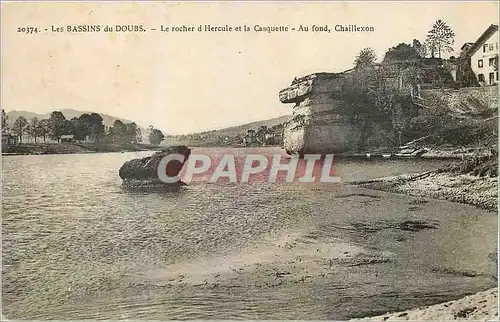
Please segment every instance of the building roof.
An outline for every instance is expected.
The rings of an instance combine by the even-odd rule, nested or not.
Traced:
[[[61,139],[73,139],[74,137],[74,135],[63,135],[62,134]]]
[[[465,43],[464,43],[460,49],[462,50],[464,47],[470,47],[475,44],[472,42],[467,42]]]
[[[468,55],[472,55],[484,44],[487,39],[497,31],[498,31],[498,25],[493,25],[492,23],[483,33],[469,49],[467,52]]]

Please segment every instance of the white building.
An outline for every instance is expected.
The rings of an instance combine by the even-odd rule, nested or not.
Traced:
[[[498,25],[491,25],[486,30],[469,49],[467,53],[470,58],[471,67],[478,81],[481,86],[487,85],[498,84],[498,64],[499,42]]]

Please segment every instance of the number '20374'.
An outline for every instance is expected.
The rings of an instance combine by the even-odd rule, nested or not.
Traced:
[[[38,28],[36,27],[18,27],[17,30],[18,33],[33,34],[38,32]]]

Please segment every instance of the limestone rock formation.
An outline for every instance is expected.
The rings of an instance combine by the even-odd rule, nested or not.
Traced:
[[[123,181],[123,187],[137,189],[156,188],[165,188],[182,185],[183,183],[179,181],[179,182],[168,184],[159,180],[157,173],[158,165],[163,157],[170,154],[180,154],[184,156],[184,162],[174,161],[169,162],[166,170],[169,176],[175,176],[179,174],[184,164],[191,154],[191,150],[186,146],[181,145],[179,146],[170,146],[148,157],[128,161],[123,164],[119,171],[119,175]]]
[[[291,86],[280,91],[279,98],[282,103],[294,103],[293,110],[294,117],[286,126],[284,132],[284,149],[289,153],[339,153],[356,148],[360,141],[359,133],[353,125],[345,120],[338,110],[342,103],[335,95],[341,92],[345,73],[317,73],[294,80]]]

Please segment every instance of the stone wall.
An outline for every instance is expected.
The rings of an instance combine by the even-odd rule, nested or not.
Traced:
[[[498,85],[493,86],[471,87],[456,89],[458,90],[450,89],[428,89],[419,91],[423,100],[423,104],[432,107],[436,107],[434,102],[437,97],[441,101],[446,102],[448,108],[456,112],[461,113],[475,114],[485,110],[498,108]]]
[[[294,117],[285,128],[284,135],[284,148],[290,152],[320,153],[339,152],[354,149],[359,143],[359,132],[340,115],[338,110],[341,102],[333,97],[336,92],[340,92],[344,74],[324,73],[319,73],[306,76],[297,80],[289,87],[281,91],[279,95],[282,103],[293,103],[293,113]]]

